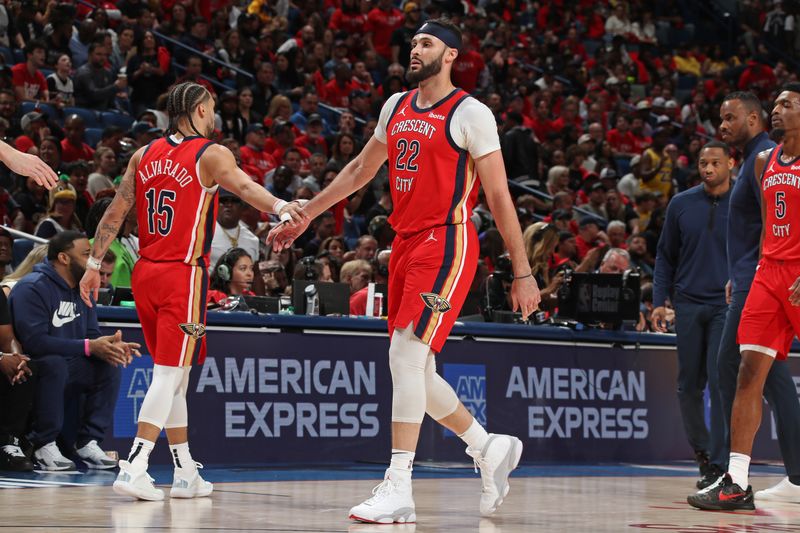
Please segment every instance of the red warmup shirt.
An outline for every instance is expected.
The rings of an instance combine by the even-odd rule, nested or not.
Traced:
[[[283,157],[286,149],[279,146],[272,152],[272,156],[275,160],[278,165],[283,164]],[[307,164],[311,156],[311,153],[303,147],[295,146],[301,155],[301,160],[302,164]]]
[[[312,138],[307,135],[302,135],[295,140],[295,145],[305,149],[312,153],[321,153],[329,157],[328,147],[324,137]]]
[[[240,147],[241,167],[255,182],[263,185],[265,174],[271,170],[277,167],[276,161],[272,155],[264,149],[260,151],[248,145]]]
[[[324,85],[324,98],[326,102],[332,106],[345,108],[349,107],[349,95],[355,90],[361,90],[362,86],[351,80],[345,83],[344,87],[340,87],[336,80],[333,79]]]
[[[404,19],[403,13],[398,8],[392,8],[388,11],[384,11],[376,7],[368,13],[367,18],[366,31],[372,34],[372,41],[376,52],[388,61],[391,61],[391,36],[394,31],[402,26]]]
[[[608,131],[606,135],[607,140],[614,151],[625,153],[634,153],[636,150],[636,140],[633,134],[629,131],[623,134],[617,129],[615,128]]]
[[[19,63],[11,67],[12,77],[12,85],[15,87],[24,87],[25,98],[32,100],[41,99],[48,88],[46,78],[38,69],[33,76],[28,71],[26,63]]]
[[[454,85],[461,88],[468,93],[473,93],[477,87],[479,77],[485,66],[484,61],[480,53],[472,50],[458,56],[452,68],[452,80]]]
[[[84,142],[80,147],[76,147],[70,143],[66,138],[61,141],[62,153],[62,160],[65,164],[79,160],[92,161],[94,153],[94,149]]]
[[[328,27],[333,30],[345,32],[349,35],[364,35],[367,22],[367,16],[360,13],[346,13],[340,8],[335,10],[331,17]]]
[[[156,140],[146,149],[136,170],[136,207],[141,257],[153,262],[181,262],[194,266],[207,266],[217,215],[217,203],[216,187],[211,189],[204,187],[197,176],[197,163],[205,150],[214,143],[202,137],[194,136],[184,138],[178,144],[169,137]]]

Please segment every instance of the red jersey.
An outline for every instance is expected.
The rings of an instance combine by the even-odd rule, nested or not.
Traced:
[[[392,7],[387,12],[375,6],[368,14],[365,29],[368,33],[372,33],[372,40],[375,51],[385,59],[391,60],[391,39],[392,33],[403,25],[404,17],[403,13],[399,9]]]
[[[15,65],[11,67],[12,77],[12,85],[15,87],[23,87],[24,91],[24,97],[31,100],[41,99],[48,88],[46,79],[41,71],[37,70],[32,76],[27,69],[27,64],[23,62]]]
[[[465,91],[470,93],[474,92],[477,87],[479,77],[485,66],[482,56],[477,52],[472,50],[459,55],[453,65],[451,77],[453,84],[464,89]]]
[[[249,145],[245,145],[240,148],[241,167],[253,180],[262,185],[264,182],[264,177],[268,172],[277,167],[277,164],[273,156],[265,150],[260,151]]]
[[[456,109],[469,95],[462,90],[456,88],[449,96],[430,108],[421,109],[416,106],[417,89],[401,96],[387,124],[386,133],[391,193],[395,207],[388,221],[399,236],[406,237],[437,226],[463,224],[468,222],[478,196],[478,179],[473,160],[468,151],[458,147],[451,137],[449,129],[450,120]]]
[[[140,256],[154,262],[182,262],[190,265],[207,267],[210,249],[216,222],[217,203],[216,188],[203,187],[198,175],[200,157],[213,142],[198,136],[191,136],[176,143],[169,137],[155,140],[146,149],[136,169],[136,205],[139,230]]]
[[[780,159],[783,145],[780,144],[770,152],[761,181],[761,186],[766,215],[764,237],[762,245],[762,257],[769,259],[787,261],[800,261],[800,165],[797,158],[788,163],[783,163]],[[793,226],[795,233],[790,233]]]

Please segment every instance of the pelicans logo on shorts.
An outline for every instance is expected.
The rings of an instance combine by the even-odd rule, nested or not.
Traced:
[[[435,312],[443,313],[448,311],[451,309],[451,305],[448,300],[435,293],[419,293],[426,306]]]
[[[178,325],[182,331],[193,338],[198,339],[204,337],[206,333],[206,329],[205,325],[197,323],[182,323]]]

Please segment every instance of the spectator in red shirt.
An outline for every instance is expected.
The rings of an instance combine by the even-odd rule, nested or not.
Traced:
[[[79,160],[90,161],[93,159],[94,149],[84,142],[85,124],[82,118],[78,115],[73,114],[67,117],[64,123],[65,138],[61,141],[62,151],[62,162],[67,163]]]
[[[607,239],[601,229],[601,220],[595,217],[590,216],[586,216],[580,221],[578,234],[576,238],[576,242],[578,262],[582,261],[588,252],[593,248],[603,245]]]
[[[578,113],[578,104],[575,97],[569,97],[563,104],[559,118],[550,123],[553,130],[560,132],[567,126],[573,126],[577,135],[582,134],[583,130],[582,125],[582,121]]]
[[[46,116],[38,111],[32,111],[22,116],[20,121],[23,135],[18,136],[15,140],[14,145],[16,149],[24,153],[31,153],[31,149],[35,149],[38,143],[44,138],[50,135],[50,131],[47,125]]]
[[[364,315],[366,312],[366,304],[368,289],[368,285],[372,278],[372,267],[368,261],[361,259],[355,259],[344,264],[341,269],[340,274],[340,282],[347,283],[350,287],[350,315]]]
[[[537,100],[535,109],[536,114],[531,127],[540,143],[545,143],[548,139],[548,135],[553,131],[552,123],[550,119],[550,108],[547,100],[541,97]]]
[[[652,137],[645,135],[645,123],[644,119],[636,115],[631,122],[631,134],[633,135],[634,143],[634,153],[641,155],[652,143]]]
[[[349,35],[358,36],[364,35],[367,21],[367,16],[360,12],[359,0],[342,0],[341,6],[334,11],[329,22],[328,27],[336,32],[343,32]]]
[[[391,61],[391,37],[394,31],[402,26],[404,19],[403,13],[392,5],[392,0],[379,0],[378,5],[368,13],[366,29],[367,33],[367,42],[369,47],[374,50],[387,61]]]
[[[451,77],[454,85],[461,88],[468,93],[474,93],[478,86],[480,76],[484,69],[485,65],[483,58],[479,52],[473,48],[470,33],[466,32],[463,35],[464,48],[459,53],[453,65]]]
[[[775,75],[771,67],[752,60],[747,62],[747,67],[742,73],[738,82],[738,88],[741,90],[750,90],[756,93],[762,101],[769,99],[770,93],[777,83]]]
[[[609,130],[606,137],[611,146],[614,157],[632,157],[636,153],[636,140],[630,130],[630,119],[625,115],[621,114],[617,117],[616,124],[616,128]]]
[[[339,64],[335,70],[335,77],[325,85],[324,92],[324,100],[332,106],[336,107],[345,108],[349,107],[349,97],[352,92],[361,88],[360,84],[353,80],[350,67],[346,64]]]
[[[265,176],[269,171],[278,166],[273,156],[265,150],[265,143],[266,137],[263,125],[257,123],[249,125],[246,129],[245,140],[246,144],[240,148],[241,168],[256,182],[263,185]]]
[[[47,82],[45,77],[39,69],[45,65],[46,49],[44,42],[33,40],[26,45],[24,50],[27,62],[15,64],[11,69],[12,75],[12,84],[18,101],[49,101],[49,92]]]
[[[318,153],[324,154],[327,158],[329,154],[327,143],[323,135],[324,124],[321,116],[316,113],[312,113],[308,118],[306,122],[306,133],[298,137],[295,141],[295,145],[307,149],[311,154]]]

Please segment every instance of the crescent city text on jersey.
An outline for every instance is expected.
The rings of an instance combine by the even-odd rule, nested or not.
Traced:
[[[431,139],[432,139],[436,131],[436,127],[426,121],[418,119],[408,119],[396,123],[392,128],[391,134],[394,135],[405,132],[417,132]]]
[[[193,178],[187,169],[170,159],[165,158],[163,159],[156,159],[151,161],[145,166],[139,168],[138,173],[140,179],[143,185],[152,178],[161,175],[168,175],[175,179],[179,186],[183,188],[190,184]]]
[[[777,173],[765,178],[763,182],[763,190],[766,190],[771,187],[781,185],[786,185],[791,187],[800,188],[800,175],[797,175],[789,173]]]

